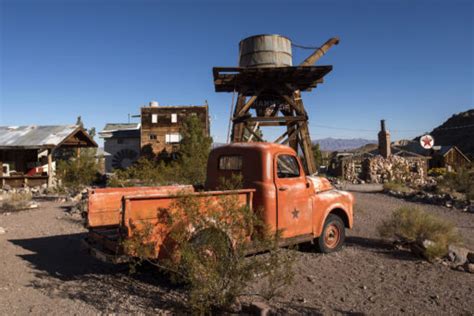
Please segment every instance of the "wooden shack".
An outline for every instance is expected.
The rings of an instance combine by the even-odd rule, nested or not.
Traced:
[[[97,145],[90,135],[80,125],[65,125],[43,126],[30,125],[28,126],[0,126],[0,164],[2,167],[2,173],[0,178],[2,187],[7,185],[12,187],[35,186],[46,184],[51,187],[54,179],[55,161],[62,158],[67,151],[77,151],[81,148],[86,147],[97,147]]]

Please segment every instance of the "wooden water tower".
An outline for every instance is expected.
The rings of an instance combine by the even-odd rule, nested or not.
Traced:
[[[337,38],[330,39],[322,46],[318,48],[298,66],[292,66],[292,44],[288,38],[278,35],[257,35],[242,40],[239,45],[239,67],[213,67],[214,84],[216,92],[233,92],[238,94],[231,120],[232,124],[230,139],[232,142],[257,141],[264,141],[258,132],[261,127],[270,126],[286,126],[286,131],[273,142],[287,144],[298,152],[302,153],[307,170],[311,174],[317,172],[312,151],[312,147],[308,124],[308,116],[301,98],[301,91],[310,91],[323,81],[323,77],[332,70],[332,66],[314,66],[315,62],[326,53],[331,46],[339,43]]]

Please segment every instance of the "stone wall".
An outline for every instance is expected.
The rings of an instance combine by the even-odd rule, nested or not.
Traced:
[[[344,159],[341,161],[342,165],[343,175],[344,180],[354,182],[358,182],[362,181],[370,183],[382,183],[392,181],[415,184],[415,185],[424,184],[426,180],[426,172],[427,168],[426,164],[426,160],[417,158],[408,158],[392,155],[386,159],[379,155],[378,156],[368,157],[352,157],[349,159]]]

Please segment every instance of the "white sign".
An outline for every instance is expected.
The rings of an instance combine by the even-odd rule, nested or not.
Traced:
[[[420,139],[420,145],[425,149],[431,149],[434,145],[434,138],[430,135],[427,134],[427,135],[422,136]]]

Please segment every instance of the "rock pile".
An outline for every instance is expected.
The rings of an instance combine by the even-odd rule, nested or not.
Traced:
[[[362,164],[362,170],[364,173],[365,178],[367,182],[376,183],[383,183],[393,181],[404,183],[408,183],[417,185],[421,185],[425,183],[426,174],[425,167],[425,161],[421,159],[414,159],[406,158],[399,156],[393,155],[385,159],[383,156],[377,156],[365,159]]]
[[[388,190],[386,193],[392,196],[414,202],[418,202],[437,205],[441,205],[450,208],[455,208],[460,209],[466,212],[474,213],[474,201],[468,201],[454,195],[446,193],[434,193],[422,191],[417,191],[413,190],[408,192],[402,192],[398,191]]]

